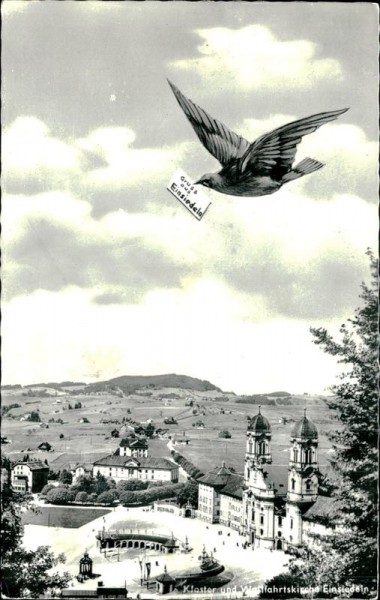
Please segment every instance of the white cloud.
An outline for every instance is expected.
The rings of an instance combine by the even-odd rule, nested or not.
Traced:
[[[30,3],[26,0],[3,0],[1,4],[1,10],[2,16],[6,17],[12,14],[20,12],[25,11]]]
[[[16,119],[9,128],[4,131],[3,140],[3,159],[6,172],[21,176],[38,171],[42,172],[47,171],[53,173],[57,171],[73,171],[80,167],[81,153],[71,145],[51,136],[49,129],[43,122],[34,117],[23,116]]]
[[[94,290],[82,290],[71,288],[59,293],[38,291],[29,296],[17,298],[4,306],[3,331],[4,381],[24,383],[49,380],[106,378],[123,374],[147,374],[171,372],[183,373],[208,379],[224,388],[246,393],[288,388],[290,392],[321,391],[334,380],[336,369],[335,361],[321,353],[311,342],[308,326],[298,322],[286,321],[263,324],[248,324],[241,319],[246,307],[232,296],[226,286],[209,280],[204,280],[187,291],[152,291],[141,306],[96,306],[90,301]]]
[[[199,55],[193,58],[179,60],[171,63],[172,68],[197,73],[206,80],[212,89],[218,89],[220,80],[229,81],[231,86],[237,86],[245,90],[258,89],[273,89],[279,87],[297,89],[310,88],[322,80],[337,80],[343,77],[341,66],[337,60],[330,58],[317,58],[317,45],[307,40],[287,41],[279,41],[268,28],[260,25],[250,25],[237,30],[222,28],[201,29],[196,32],[205,42],[198,47]]]
[[[127,186],[135,186],[150,183],[164,177],[169,178],[182,156],[188,150],[188,144],[180,144],[172,146],[165,146],[154,148],[132,148],[137,135],[129,128],[117,127],[108,127],[96,130],[87,137],[76,141],[77,146],[99,156],[106,161],[107,166],[94,169],[87,174],[85,180],[88,185],[104,189],[108,187],[112,189]]]

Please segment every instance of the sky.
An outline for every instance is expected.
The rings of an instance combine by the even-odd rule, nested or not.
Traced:
[[[226,391],[248,394],[284,390],[294,393],[324,393],[336,380],[338,364],[313,344],[310,327],[325,327],[334,334],[359,304],[360,283],[369,276],[366,248],[376,249],[377,221],[377,7],[371,3],[186,2],[6,1],[2,2],[3,194],[2,344],[3,384],[72,380],[89,382],[124,375],[178,373],[209,380]],[[170,89],[167,79],[212,115],[249,140],[293,120],[320,112],[350,107],[349,111],[304,139],[298,147],[297,160],[310,156],[327,164],[320,171],[288,184],[271,196],[239,198],[204,189],[213,204],[199,222],[165,189],[175,170],[182,169],[194,180],[221,167],[200,143]]]

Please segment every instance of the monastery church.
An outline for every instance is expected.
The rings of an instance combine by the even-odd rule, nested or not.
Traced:
[[[315,531],[317,519],[331,509],[332,499],[317,495],[320,475],[318,463],[318,432],[316,426],[306,417],[306,409],[301,420],[295,423],[290,436],[290,453],[288,466],[272,465],[271,445],[272,441],[271,425],[259,408],[258,414],[251,418],[248,425],[244,469],[244,477],[232,472],[224,465],[215,469],[199,479],[199,496],[198,517],[210,522],[219,522],[240,531],[253,549],[260,548],[286,550],[290,552],[297,551],[311,532]]]

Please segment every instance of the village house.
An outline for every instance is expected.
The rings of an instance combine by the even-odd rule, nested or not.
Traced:
[[[130,456],[144,458],[148,457],[148,445],[146,439],[137,438],[130,436],[122,439],[119,445],[119,452],[118,452],[120,456]]]
[[[11,470],[11,483],[12,487],[15,491],[24,493],[29,492],[36,493],[41,491],[43,487],[47,484],[49,472],[49,468],[47,464],[37,460],[30,460],[26,462],[22,461],[15,463]]]
[[[52,451],[52,446],[47,442],[43,442],[38,446],[38,450],[41,451],[48,451],[46,452]]]
[[[189,445],[190,441],[190,438],[185,435],[185,433],[184,431],[182,435],[178,434],[175,434],[172,439],[172,443],[174,446],[177,445]]]

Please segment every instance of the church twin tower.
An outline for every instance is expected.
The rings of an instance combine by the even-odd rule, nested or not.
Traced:
[[[306,408],[303,418],[294,425],[290,438],[290,454],[288,464],[273,464],[271,448],[271,427],[268,420],[262,414],[259,406],[259,412],[248,423],[244,476],[243,511],[243,528],[251,544],[255,547],[290,550],[302,546],[302,515],[318,498],[318,433],[316,427],[306,416]]]

